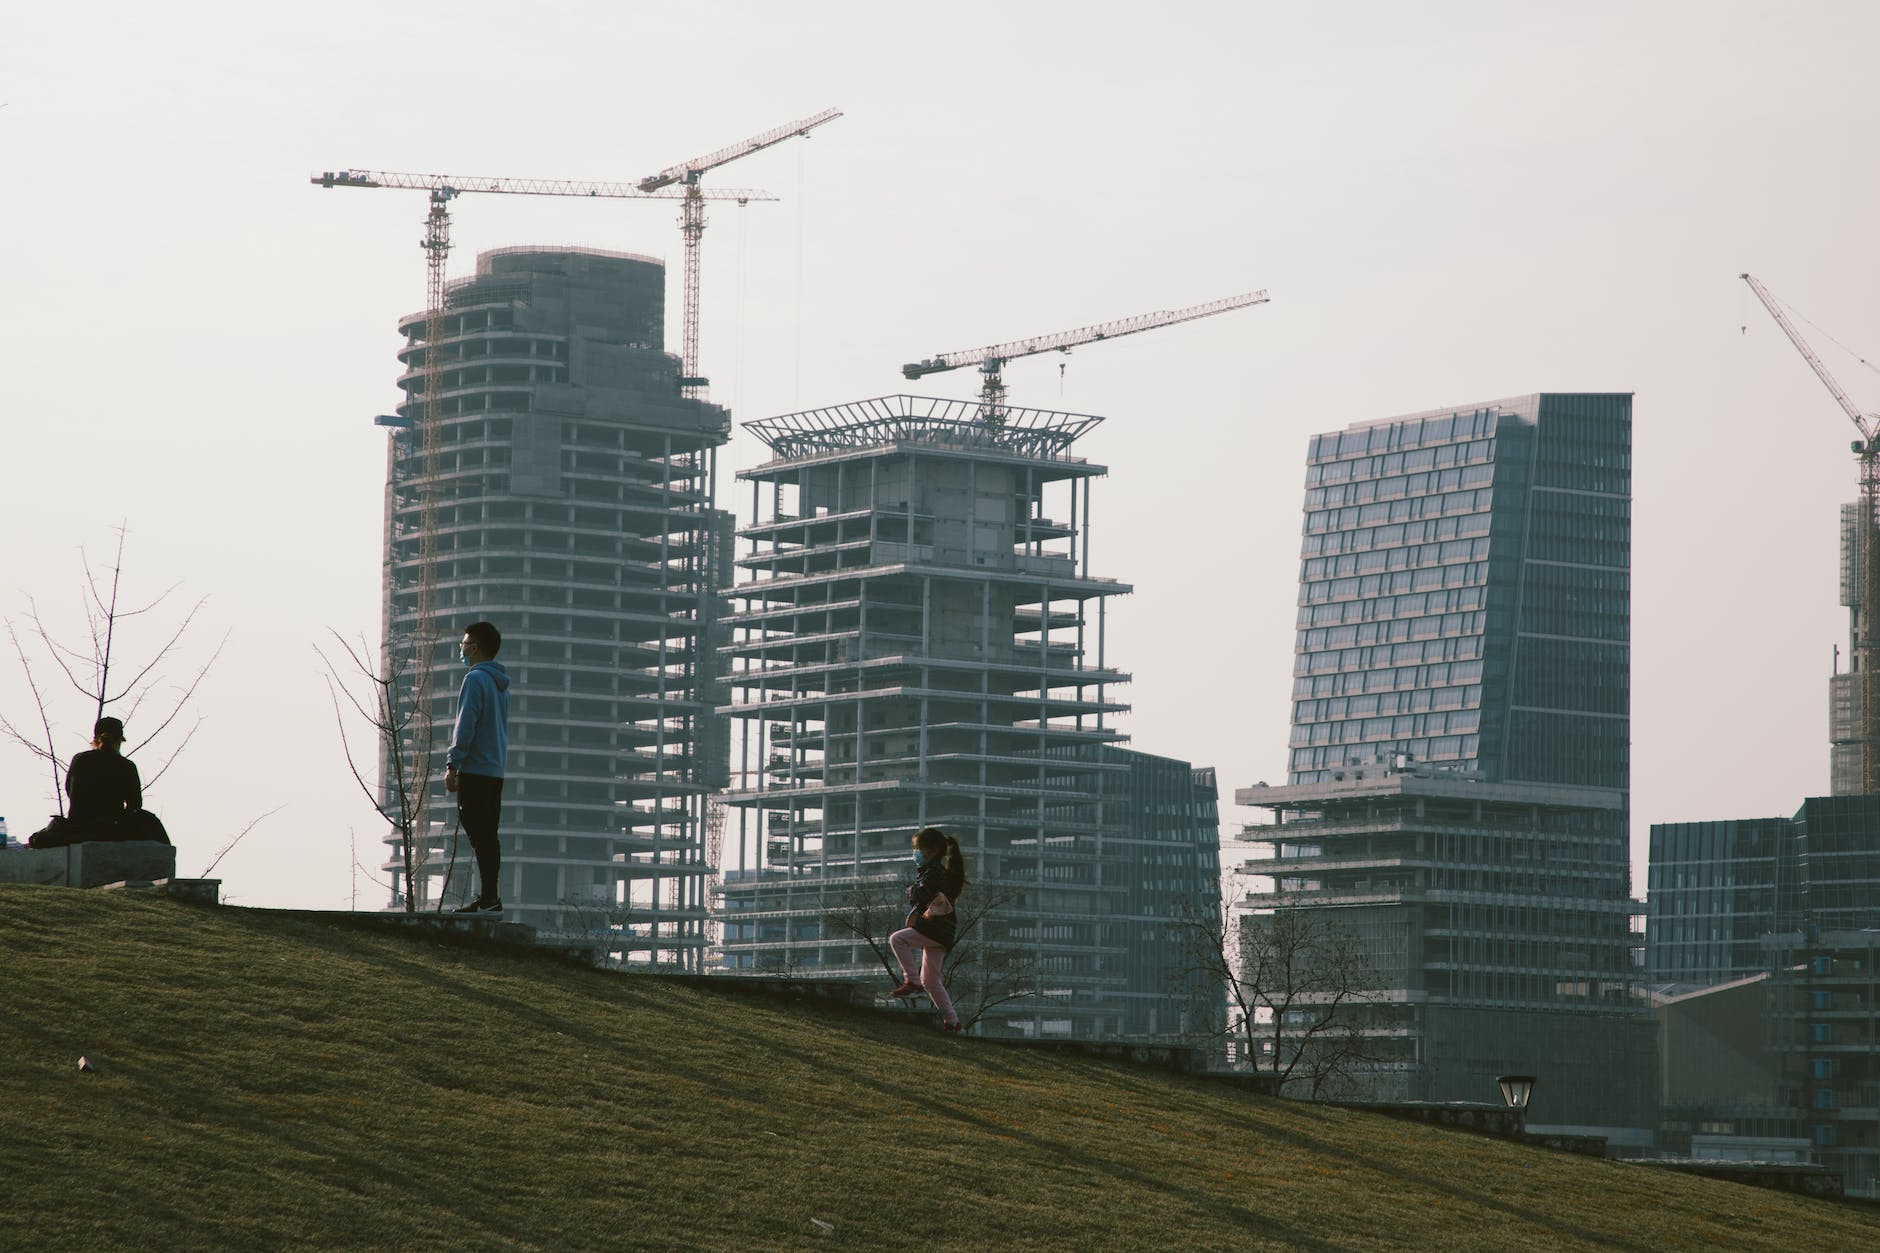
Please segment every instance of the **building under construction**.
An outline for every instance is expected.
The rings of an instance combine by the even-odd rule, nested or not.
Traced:
[[[703,964],[706,796],[727,782],[728,726],[713,708],[724,700],[715,651],[700,640],[720,630],[719,557],[728,548],[730,517],[713,509],[717,451],[729,434],[725,410],[681,396],[680,361],[663,350],[664,266],[654,258],[590,249],[506,248],[480,254],[475,275],[449,284],[439,316],[420,311],[401,319],[404,398],[387,465],[384,631],[388,645],[416,638],[430,671],[429,702],[437,756],[448,741],[461,672],[455,646],[465,624],[487,618],[504,633],[500,659],[513,675],[500,893],[511,916],[553,933],[601,938],[620,959],[696,968]],[[433,778],[427,817],[418,827],[423,858],[419,899],[455,904],[476,886],[467,840],[454,848],[455,802]],[[434,399],[438,446],[431,461],[412,435],[430,400]],[[423,586],[425,493],[435,515],[433,584]],[[411,888],[395,847],[387,864],[400,900]],[[432,621],[421,621],[425,598],[435,598]],[[424,395],[427,376],[440,381],[436,398]]]
[[[1219,1026],[1217,993],[1189,977],[1171,933],[1184,915],[1218,909],[1218,837],[1214,773],[1121,748],[1119,688],[1129,677],[1109,663],[1104,644],[1105,604],[1130,588],[1093,572],[1087,541],[1093,483],[1107,472],[1070,451],[1097,417],[909,396],[894,396],[747,423],[775,457],[738,475],[752,487],[732,648],[742,779],[725,800],[737,811],[742,867],[728,871],[722,891],[722,960],[725,968],[890,982],[881,957],[886,935],[902,925],[913,832],[934,824],[960,839],[972,872],[960,909],[965,945],[950,986],[965,1012],[994,1034],[1067,1037],[1208,1035]]]
[[[1849,610],[1849,636],[1846,671],[1838,665],[1829,685],[1831,794],[1836,796],[1857,795],[1868,791],[1864,778],[1864,748],[1872,741],[1863,716],[1863,681],[1861,641],[1868,624],[1863,621],[1864,588],[1863,539],[1861,532],[1861,504],[1858,500],[1842,505],[1840,521],[1839,603]]]
[[[1842,673],[1838,661],[1830,685],[1831,793],[1838,796],[1880,793],[1880,633],[1880,539],[1880,420],[1860,410],[1789,317],[1781,301],[1750,273],[1740,274],[1861,436],[1850,447],[1857,461],[1861,492],[1856,501],[1843,506],[1841,515],[1840,602],[1850,610],[1848,672]]]

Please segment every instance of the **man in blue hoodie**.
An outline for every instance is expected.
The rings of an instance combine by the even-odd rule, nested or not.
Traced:
[[[502,644],[500,633],[492,623],[480,620],[466,627],[460,645],[462,662],[470,667],[461,687],[458,716],[448,753],[444,780],[447,791],[457,795],[461,827],[468,836],[478,864],[480,891],[477,897],[456,912],[502,914],[503,908],[499,895],[500,845],[498,831],[507,745],[508,691],[510,681],[505,668],[494,660]]]

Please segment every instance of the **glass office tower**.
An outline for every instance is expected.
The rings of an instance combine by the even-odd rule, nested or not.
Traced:
[[[1270,811],[1273,824],[1246,828],[1242,838],[1270,850],[1242,867],[1269,886],[1241,898],[1247,911],[1311,909],[1366,941],[1379,982],[1363,1015],[1375,1062],[1365,1079],[1367,1094],[1385,1098],[1495,1100],[1497,1072],[1550,1075],[1536,1093],[1536,1121],[1634,1127],[1650,1120],[1650,1021],[1641,1014],[1628,856],[1630,395],[1540,394],[1354,425],[1311,440],[1308,462],[1288,786],[1238,789],[1236,802]]]
[[[1289,780],[1295,784],[1327,782],[1344,770],[1401,758],[1478,772],[1483,777],[1625,790],[1628,786],[1629,680],[1630,396],[1541,395],[1360,425],[1314,438],[1309,452]]]

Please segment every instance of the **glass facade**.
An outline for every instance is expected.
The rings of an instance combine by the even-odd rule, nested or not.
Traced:
[[[1880,794],[1806,798],[1794,818],[1802,867],[1802,897],[1803,925],[1810,933],[1880,929]]]
[[[1647,974],[1654,983],[1711,986],[1769,969],[1763,939],[1770,931],[1797,928],[1796,826],[1786,817],[1652,825],[1649,836]]]
[[[1243,868],[1272,886],[1241,899],[1247,910],[1316,909],[1363,940],[1380,985],[1363,1024],[1376,1063],[1363,1078],[1369,1095],[1393,1099],[1483,1099],[1498,1073],[1544,1070],[1550,1077],[1534,1116],[1543,1121],[1637,1126],[1652,1104],[1651,1024],[1637,995],[1642,942],[1629,880],[1629,614],[1631,397],[1626,394],[1539,394],[1350,426],[1312,439],[1308,458],[1287,786],[1238,789],[1237,803],[1271,810],[1273,823],[1247,827],[1241,838],[1271,851]]]
[[[1807,797],[1793,817],[1654,824],[1650,834],[1648,970],[1654,981],[1708,985],[1772,969],[1768,936],[1880,929],[1880,795]]]
[[[1485,778],[1625,789],[1628,780],[1630,395],[1543,395],[1362,425],[1313,438],[1308,459],[1289,774],[1294,785],[1332,781],[1348,770],[1405,759],[1478,772]]]

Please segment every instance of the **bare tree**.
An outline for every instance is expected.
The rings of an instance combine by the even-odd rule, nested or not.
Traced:
[[[67,684],[89,706],[91,724],[108,714],[119,717],[129,730],[143,732],[125,751],[155,749],[158,761],[142,775],[144,790],[152,789],[191,740],[202,722],[200,716],[183,723],[185,711],[228,640],[226,632],[207,657],[180,682],[166,682],[165,667],[180,661],[185,639],[208,600],[205,596],[183,610],[173,623],[160,629],[159,640],[141,660],[125,660],[123,633],[160,609],[181,584],[174,584],[146,602],[126,604],[124,584],[124,554],[127,528],[120,523],[108,575],[101,575],[82,546],[79,553],[85,578],[82,600],[85,629],[77,644],[59,637],[47,624],[36,600],[29,597],[25,632]],[[49,693],[42,685],[19,626],[10,618],[3,624],[36,706],[38,726],[29,729],[0,712],[0,732],[42,761],[51,776],[51,797],[61,815],[64,811],[61,784],[63,760]]]
[[[973,892],[963,894],[961,906],[956,910],[957,937],[942,974],[961,1014],[962,1027],[970,1028],[984,1018],[992,1009],[1040,995],[1044,965],[1035,948],[990,939],[988,921],[1005,921],[1008,909],[1022,898],[1022,891],[982,880]]]
[[[1327,916],[1327,911],[1294,908],[1253,915],[1237,911],[1229,903],[1222,908],[1195,911],[1179,925],[1190,966],[1224,990],[1234,1010],[1228,1030],[1236,1034],[1251,1068],[1273,1074],[1280,1087],[1303,1080],[1314,1100],[1347,1082],[1356,1071],[1376,1060],[1364,1031],[1363,1008],[1375,999],[1379,980],[1365,944],[1356,933]]]
[[[996,918],[1019,898],[1018,891],[983,882],[964,894],[956,912],[956,940],[946,959],[943,975],[964,1027],[970,1028],[995,1007],[1035,996],[1040,989],[1041,963],[1034,952],[1017,945],[991,940],[985,935],[987,918]],[[848,934],[866,944],[891,980],[898,982],[902,975],[887,938],[906,924],[908,906],[904,884],[892,877],[855,883],[836,907],[823,912],[823,932]]]
[[[890,979],[898,982],[901,975],[888,943],[888,937],[903,925],[908,906],[903,884],[893,879],[862,880],[852,885],[836,907],[826,910],[822,917],[824,934],[833,932],[850,935],[867,945]]]
[[[397,649],[388,649],[378,658],[362,636],[356,643],[330,631],[336,655],[315,645],[323,663],[346,763],[357,785],[397,835],[404,878],[403,904],[407,914],[423,910],[428,885],[423,870],[429,846],[418,837],[427,815],[435,768],[427,734],[419,735],[420,719],[428,732],[428,714],[411,699],[410,661]],[[348,707],[374,731],[382,775],[376,788],[360,768],[350,742],[345,711]],[[436,907],[441,908],[444,898],[440,891]]]

